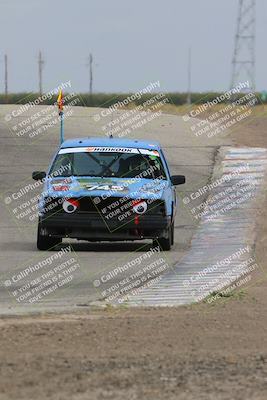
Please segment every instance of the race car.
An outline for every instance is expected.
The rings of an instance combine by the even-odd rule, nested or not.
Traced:
[[[40,171],[33,172],[32,178],[36,180],[42,180],[44,184],[43,190],[39,202],[39,216],[37,240],[37,249],[42,250],[47,250],[62,242],[62,238],[73,238],[92,242],[99,241],[130,241],[148,239],[158,242],[162,250],[170,250],[174,242],[174,224],[177,204],[176,200],[175,185],[185,184],[185,177],[181,175],[171,176],[162,148],[158,142],[123,139],[118,138],[90,137],[64,141],[54,157],[47,173]]]

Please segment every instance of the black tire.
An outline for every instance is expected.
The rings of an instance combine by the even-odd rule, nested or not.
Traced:
[[[40,230],[40,226],[38,223],[37,241],[37,246],[38,250],[48,250],[53,247],[62,242],[62,240],[61,238],[57,238],[46,236],[41,235]]]
[[[160,246],[161,250],[166,251],[172,250],[171,249],[172,244],[173,246],[174,240],[174,224],[171,224],[171,225],[168,232],[168,238],[160,238],[159,237],[158,242]]]
[[[173,222],[171,228],[172,230],[171,235],[172,233],[171,240],[171,245],[174,245],[174,232],[175,226],[174,228],[174,224]]]

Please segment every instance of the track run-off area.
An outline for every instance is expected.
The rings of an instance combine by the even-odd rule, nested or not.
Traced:
[[[54,251],[41,252],[36,249],[37,218],[33,211],[27,212],[27,204],[33,204],[41,188],[27,189],[33,182],[30,176],[34,170],[46,170],[59,144],[59,125],[47,126],[46,120],[42,124],[45,133],[30,137],[25,133],[19,137],[14,129],[14,125],[36,114],[36,108],[16,117],[11,122],[5,117],[20,106],[2,105],[0,109],[0,138],[3,155],[0,162],[1,191],[0,214],[0,293],[2,314],[16,314],[46,311],[69,311],[91,306],[123,303],[129,306],[169,306],[193,303],[208,298],[211,302],[222,288],[233,286],[238,279],[244,279],[249,271],[262,272],[253,257],[255,237],[254,233],[256,210],[262,206],[262,184],[266,175],[267,150],[259,148],[234,148],[226,130],[222,134],[209,137],[196,135],[188,123],[181,116],[162,114],[133,130],[128,138],[157,140],[161,143],[173,174],[186,175],[186,184],[177,188],[178,210],[175,222],[175,244],[170,252],[159,252],[157,248],[153,250],[150,242],[100,243],[79,242],[65,239]],[[74,107],[65,122],[65,139],[105,135],[107,121],[99,117],[101,109]],[[61,286],[51,290],[49,284],[43,291],[43,296],[36,302],[33,294],[27,298],[27,285],[37,287],[41,271],[48,283],[52,270],[60,273],[59,263],[64,261],[69,268]],[[35,265],[41,265],[39,272],[32,272]],[[117,111],[116,115],[123,115],[124,111]],[[61,258],[53,257],[58,252]],[[39,111],[46,106],[38,106]],[[12,279],[16,275],[17,283]]]

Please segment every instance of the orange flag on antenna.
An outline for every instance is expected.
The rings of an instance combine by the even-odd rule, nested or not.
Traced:
[[[59,112],[62,112],[63,110],[63,102],[64,104],[62,89],[60,89],[59,94],[57,99],[58,109],[59,107]]]

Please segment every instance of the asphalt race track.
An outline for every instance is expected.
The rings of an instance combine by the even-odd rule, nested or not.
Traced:
[[[147,242],[121,243],[91,243],[65,240],[61,249],[67,248],[71,244],[72,253],[66,257],[74,257],[80,268],[75,271],[73,280],[61,288],[48,294],[39,302],[25,303],[23,296],[19,298],[16,285],[9,287],[10,278],[19,271],[25,271],[29,265],[36,264],[51,256],[53,252],[41,252],[36,249],[36,217],[31,220],[18,213],[19,207],[36,195],[36,190],[25,193],[25,187],[35,182],[30,178],[33,170],[46,170],[59,142],[59,125],[45,127],[44,133],[31,138],[25,134],[17,135],[15,126],[46,106],[36,107],[9,121],[9,114],[19,106],[2,105],[0,109],[0,138],[2,151],[0,177],[1,184],[0,227],[1,262],[0,267],[1,278],[0,294],[2,314],[7,314],[45,310],[65,310],[87,306],[92,302],[102,298],[94,283],[103,272],[112,270],[119,263],[125,263],[137,255],[142,255],[149,247],[144,247]],[[197,228],[198,222],[194,219],[180,199],[188,195],[207,183],[212,173],[216,151],[221,145],[227,146],[231,144],[227,136],[210,138],[196,137],[181,116],[161,115],[147,123],[127,137],[159,140],[163,147],[173,174],[186,174],[187,184],[177,188],[179,203],[179,208],[175,225],[175,245],[167,255],[169,265],[174,266],[189,249],[192,236]],[[93,136],[103,135],[106,130],[102,128],[107,122],[102,118],[98,121],[96,115],[100,115],[101,110],[75,107],[65,122],[65,138]],[[16,200],[11,196],[16,193]],[[25,283],[31,275],[27,275]],[[116,113],[123,115],[121,111]]]

